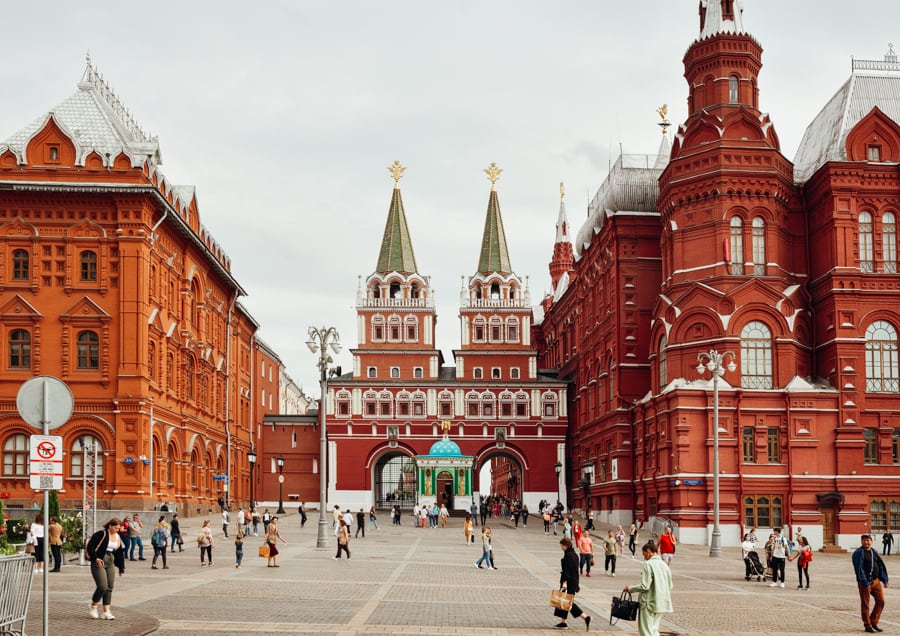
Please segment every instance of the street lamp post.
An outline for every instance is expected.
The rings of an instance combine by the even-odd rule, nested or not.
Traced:
[[[251,448],[247,455],[250,467],[250,496],[249,509],[251,510],[255,508],[254,491],[254,469],[257,458],[257,454],[255,450]]]
[[[558,461],[554,466],[555,472],[557,479],[557,499],[558,503],[561,503],[560,488],[560,475],[562,471],[563,466],[562,462]]]
[[[325,517],[325,511],[327,500],[327,473],[326,469],[327,451],[326,408],[328,365],[334,362],[328,352],[329,347],[336,355],[341,351],[338,331],[333,327],[324,327],[320,328],[309,327],[308,332],[309,339],[306,343],[311,352],[319,354],[318,366],[320,373],[320,398],[319,409],[320,447],[319,459],[320,489],[319,518],[317,540],[317,548],[329,548],[328,524]]]
[[[712,349],[707,352],[701,352],[698,356],[697,372],[702,376],[707,369],[712,374],[713,388],[713,402],[714,408],[713,417],[714,431],[713,468],[713,526],[710,544],[709,557],[721,557],[720,505],[719,466],[719,413],[718,382],[720,377],[724,375],[725,370],[732,372],[736,369],[734,353],[729,351],[720,354],[717,350]]]
[[[276,514],[282,515],[286,513],[283,506],[283,487],[284,477],[283,475],[284,459],[282,456],[278,456],[276,460],[279,472],[279,505]]]

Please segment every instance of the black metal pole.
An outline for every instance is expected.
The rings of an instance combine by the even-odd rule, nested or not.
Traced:
[[[279,506],[276,514],[282,515],[286,513],[283,506],[283,465],[279,465]]]

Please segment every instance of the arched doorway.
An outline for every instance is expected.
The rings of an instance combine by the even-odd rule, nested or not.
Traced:
[[[438,471],[436,476],[437,488],[436,496],[438,503],[446,505],[449,510],[453,510],[454,488],[454,475],[451,469],[447,468],[443,468]]]
[[[524,468],[519,458],[510,452],[497,449],[489,451],[478,457],[477,469],[475,478],[477,491],[486,496],[495,495],[512,500],[523,500],[524,491]]]
[[[374,500],[377,508],[389,508],[397,505],[404,509],[412,509],[416,501],[416,466],[412,457],[399,452],[388,452],[379,458],[375,465],[373,482],[374,488]]]

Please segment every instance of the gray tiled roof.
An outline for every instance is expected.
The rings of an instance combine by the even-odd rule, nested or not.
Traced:
[[[133,166],[139,166],[148,161],[152,167],[160,162],[159,144],[156,138],[148,137],[88,60],[87,69],[75,93],[0,143],[0,150],[10,148],[24,164],[27,145],[35,133],[42,129],[51,116],[76,145],[76,165],[83,165],[85,158],[94,150],[108,163],[123,151],[130,157]]]
[[[797,183],[804,183],[823,165],[830,161],[847,161],[846,144],[848,133],[876,106],[888,117],[900,125],[900,63],[855,61],[851,76],[812,121],[805,132],[794,160],[794,178]],[[867,72],[865,67],[869,63],[877,69],[873,72]]]

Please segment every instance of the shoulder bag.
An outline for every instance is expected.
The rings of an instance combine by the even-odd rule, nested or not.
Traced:
[[[610,616],[610,625],[614,625],[618,619],[633,621],[637,620],[639,608],[639,602],[634,601],[630,592],[623,591],[619,597],[612,597]]]

